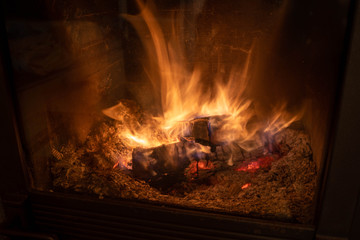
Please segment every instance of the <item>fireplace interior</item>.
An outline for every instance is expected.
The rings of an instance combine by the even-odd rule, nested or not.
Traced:
[[[16,148],[7,152],[16,152],[16,162],[8,165],[10,179],[16,178],[15,183],[3,188],[2,195],[7,219],[0,233],[12,239],[56,239],[91,239],[315,239],[327,239],[326,235],[343,237],[340,227],[330,228],[337,220],[327,214],[336,203],[325,196],[334,190],[326,184],[334,180],[332,153],[336,152],[337,132],[341,127],[341,111],[345,102],[345,79],[355,75],[348,66],[350,39],[356,39],[355,1],[295,2],[277,0],[235,1],[189,0],[119,1],[26,1],[4,1],[4,32],[7,37],[3,43],[2,66],[5,94],[9,99],[16,130],[8,141],[16,142]],[[352,197],[350,208],[340,213],[351,219],[345,234],[356,236],[354,212],[358,191],[352,189],[344,193],[345,202]]]

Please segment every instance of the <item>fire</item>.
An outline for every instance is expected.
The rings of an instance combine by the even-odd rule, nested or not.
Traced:
[[[241,188],[241,189],[245,189],[249,187],[250,185],[251,187],[251,183],[248,183],[244,184]]]
[[[119,121],[121,125],[119,136],[126,145],[132,149],[136,147],[151,148],[166,144],[177,142],[189,131],[189,121],[202,117],[208,117],[211,128],[212,141],[219,142],[229,142],[236,141],[238,145],[246,149],[258,147],[262,144],[261,139],[258,135],[260,130],[273,134],[277,132],[299,118],[300,116],[284,117],[284,108],[280,109],[267,124],[254,124],[249,129],[249,121],[255,117],[254,103],[244,95],[250,76],[250,68],[254,45],[248,49],[246,61],[241,66],[235,65],[225,78],[223,74],[215,74],[214,79],[215,85],[206,91],[202,90],[208,87],[203,77],[205,69],[196,65],[189,69],[184,60],[184,48],[179,40],[180,32],[174,19],[171,30],[171,36],[165,36],[162,27],[148,7],[138,0],[141,12],[138,16],[124,16],[137,30],[148,54],[147,67],[146,71],[155,91],[160,92],[162,114],[154,116],[148,116],[149,121],[142,122],[130,113],[132,109],[119,105],[103,110],[104,114]],[[250,170],[259,168],[259,163],[253,163],[245,167]],[[150,43],[147,35],[142,32],[147,29],[151,38]],[[221,116],[216,118],[213,116]]]

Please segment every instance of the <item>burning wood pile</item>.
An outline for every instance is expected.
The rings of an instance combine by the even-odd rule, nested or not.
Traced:
[[[211,177],[218,172],[236,168],[235,171],[246,171],[253,172],[262,167],[264,168],[269,167],[274,160],[281,156],[276,143],[272,140],[265,142],[266,146],[262,145],[250,151],[244,149],[235,142],[228,143],[224,142],[218,142],[214,136],[216,133],[210,122],[210,118],[201,118],[193,120],[188,123],[189,129],[187,136],[181,137],[179,141],[175,143],[167,144],[152,148],[135,148],[132,153],[132,169],[135,177],[147,181],[150,185],[158,188],[163,191],[177,184],[182,181],[189,182],[196,182],[205,183],[211,181]],[[218,123],[222,117],[216,117]]]
[[[262,136],[262,145],[248,151],[235,142],[228,143],[215,141],[208,118],[200,118],[189,122],[190,131],[176,142],[164,144],[154,147],[139,147],[129,148],[119,133],[124,130],[122,124],[116,121],[103,119],[88,137],[86,143],[81,147],[69,144],[61,147],[53,148],[53,158],[50,162],[53,178],[53,188],[57,191],[84,192],[97,195],[101,198],[105,197],[144,200],[165,204],[216,211],[227,212],[249,216],[307,223],[311,222],[313,214],[313,205],[316,182],[316,168],[312,158],[309,136],[305,132],[300,122],[295,122],[272,136],[266,133]],[[137,107],[137,114],[143,114]]]

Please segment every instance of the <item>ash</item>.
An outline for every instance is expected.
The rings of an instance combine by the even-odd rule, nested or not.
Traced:
[[[52,191],[75,192],[99,195],[100,200],[106,197],[145,201],[171,206],[177,206],[265,219],[270,219],[289,222],[312,223],[314,212],[314,206],[317,178],[316,166],[313,160],[309,137],[302,128],[292,127],[287,128],[276,134],[272,140],[277,149],[276,153],[265,154],[258,149],[251,152],[242,151],[229,163],[226,156],[226,146],[218,147],[211,160],[213,169],[200,170],[194,178],[189,177],[189,169],[184,170],[184,178],[164,190],[148,181],[136,177],[131,170],[119,167],[113,168],[119,158],[131,155],[131,151],[122,143],[117,134],[118,126],[113,121],[104,121],[89,135],[84,145],[69,144],[52,148],[53,156],[50,160],[50,164],[53,181]],[[259,159],[272,159],[257,169],[246,168],[251,163]]]

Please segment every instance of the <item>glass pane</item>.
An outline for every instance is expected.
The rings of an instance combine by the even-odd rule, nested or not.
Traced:
[[[324,158],[326,139],[334,97],[348,5],[347,1],[332,1],[325,6],[309,1],[299,3],[283,1],[210,1],[123,1],[61,1],[29,3],[25,1],[7,1],[7,27],[27,153],[28,166],[34,189],[44,191],[83,193],[105,197],[138,200],[177,206],[292,222],[309,223],[313,221],[315,196]]]

